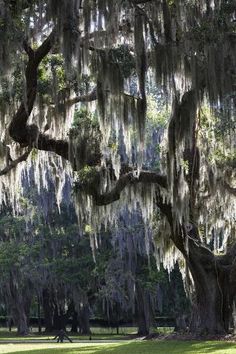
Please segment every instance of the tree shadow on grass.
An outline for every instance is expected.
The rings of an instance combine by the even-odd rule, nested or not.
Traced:
[[[236,354],[236,343],[223,342],[210,342],[212,341],[204,342],[196,341],[192,342],[178,341],[150,341],[146,342],[137,342],[118,344],[113,344],[101,346],[92,345],[90,346],[83,346],[76,348],[56,348],[36,350],[20,351],[19,354],[158,354],[227,354]],[[12,352],[7,354],[14,354],[18,352]]]
[[[106,348],[102,349],[101,347],[94,353],[99,354],[236,354],[236,343],[220,342],[195,342],[173,341],[154,341],[145,343],[143,342],[136,343],[124,344],[117,347],[110,348]]]

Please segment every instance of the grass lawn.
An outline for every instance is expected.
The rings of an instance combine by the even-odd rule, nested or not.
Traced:
[[[49,344],[14,344],[0,345],[0,353],[6,353],[11,354],[19,352],[22,354],[88,354],[206,354],[236,354],[236,344],[232,343],[211,341],[198,342],[194,341],[190,342],[176,341],[154,341],[132,342],[126,342],[107,344],[102,343],[100,344]]]
[[[115,328],[91,327],[92,337],[93,340],[118,340],[127,339],[127,335],[136,334],[137,332],[137,327],[119,327],[119,334],[117,335]],[[24,341],[35,340],[47,340],[51,339],[56,335],[50,334],[46,334],[42,331],[41,335],[37,332],[37,328],[33,328],[28,336],[18,336],[17,331],[14,327],[10,333],[6,328],[0,328],[0,343],[2,339],[3,340],[20,340]],[[153,328],[152,331],[154,333],[158,332],[159,333],[171,333],[174,328],[170,327],[159,327],[157,328]],[[70,334],[69,329],[68,330],[68,334],[72,339],[84,340],[88,340],[89,336],[87,335]]]
[[[135,328],[121,328],[120,333],[121,334],[116,334],[115,330],[104,328],[91,328],[92,332],[92,339],[97,340],[125,339],[126,336],[132,334],[137,333],[137,329]],[[40,335],[38,332],[32,331],[31,331],[29,335],[25,336],[18,336],[17,332],[15,327],[10,333],[9,331],[2,329],[0,329],[0,342],[1,344],[1,340],[20,340],[24,341],[35,340],[47,340],[51,339],[56,335],[54,334],[45,334],[43,331]],[[83,340],[88,340],[90,336],[86,335],[72,334],[68,331],[68,333],[67,333],[72,340],[74,339]]]

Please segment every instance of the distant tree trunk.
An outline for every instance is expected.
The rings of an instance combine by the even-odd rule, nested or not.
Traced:
[[[81,307],[81,308],[78,315],[79,325],[79,330],[80,334],[89,335],[91,334],[89,319],[90,312],[89,311],[89,306],[90,305],[86,304]]]
[[[38,303],[37,309],[38,315],[38,332],[41,333],[42,329],[41,313],[41,305],[40,296],[37,297]]]
[[[139,282],[137,282],[136,285],[136,312],[137,316],[138,334],[140,336],[145,336],[149,334],[150,332],[150,305],[149,300],[147,297],[147,295]]]
[[[28,335],[29,333],[28,320],[26,314],[21,312],[21,313],[17,319],[16,320],[17,326],[17,330],[18,334],[23,335]]]
[[[78,315],[76,311],[74,309],[72,317],[72,321],[71,332],[73,333],[77,333],[78,331]]]
[[[6,300],[9,306],[14,325],[17,327],[17,332],[21,335],[25,335],[29,334],[29,311],[31,300],[31,296],[29,296],[28,289],[21,289],[18,285],[17,279],[17,275],[13,272],[12,272],[8,286],[7,296]]]
[[[11,318],[9,318],[8,323],[8,327],[10,333],[12,331],[13,319]]]
[[[28,335],[29,333],[28,320],[24,307],[23,302],[19,301],[11,306],[12,317],[14,325],[17,327],[17,333],[20,335]]]
[[[53,327],[53,318],[54,306],[50,292],[48,289],[44,289],[42,294],[43,298],[43,303],[42,301],[44,316],[45,332],[52,332],[54,328]]]
[[[186,331],[187,329],[187,325],[185,315],[178,315],[177,317],[176,315],[176,320],[175,331]]]
[[[78,329],[78,314],[76,310],[75,309],[74,301],[72,300],[71,299],[68,305],[67,316],[69,318],[73,317],[72,318],[71,332],[73,333],[77,333]]]
[[[23,289],[23,296],[22,294],[24,304],[24,308],[27,319],[28,328],[30,325],[30,310],[32,301],[32,297],[33,297],[32,291],[29,291],[30,288],[30,284],[29,287],[24,291]]]
[[[62,330],[60,329],[66,330],[66,326],[68,318],[67,317],[63,310],[63,309],[57,307],[59,306],[55,305],[54,311],[53,322],[53,328],[56,330]]]

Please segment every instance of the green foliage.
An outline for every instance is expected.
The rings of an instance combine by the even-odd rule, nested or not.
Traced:
[[[71,145],[73,149],[73,153],[76,160],[77,165],[75,169],[81,171],[77,174],[81,179],[85,183],[88,176],[88,182],[97,176],[96,170],[89,167],[91,161],[92,166],[96,165],[94,160],[99,161],[100,157],[100,144],[101,134],[96,116],[85,108],[80,108],[82,109],[76,111],[74,117],[74,122],[69,132],[69,137]]]
[[[75,134],[82,130],[88,131],[92,129],[94,130],[98,130],[99,129],[99,125],[98,121],[97,116],[85,108],[81,108],[81,109],[75,111],[74,118],[74,119],[71,130],[70,129],[70,134]]]
[[[135,71],[135,62],[134,58],[130,52],[129,46],[125,45],[121,45],[116,48],[113,48],[109,50],[109,58],[113,64],[118,64],[121,72],[124,78],[127,78],[131,76]]]
[[[188,175],[189,171],[189,164],[188,160],[181,159],[180,164],[183,169],[183,170],[186,175]]]
[[[167,106],[162,106],[161,109],[158,107],[159,101],[155,94],[149,94],[147,98],[147,119],[153,126],[158,127],[166,127],[170,116],[170,108]]]
[[[201,23],[192,28],[190,36],[191,39],[193,39],[202,44],[211,43],[221,39],[218,37],[219,35],[218,27],[212,27],[212,22],[211,22],[206,18],[206,19],[201,21]]]
[[[235,136],[235,127],[231,115],[228,116],[221,112],[212,112],[209,107],[205,107],[201,110],[200,119],[200,128],[199,130],[200,142],[203,148],[207,149],[208,159],[211,163],[215,163],[220,166],[223,167],[235,168],[236,160],[236,153],[232,146],[231,136]]]
[[[95,167],[87,166],[87,165],[81,169],[77,174],[78,179],[80,184],[81,185],[85,186],[86,185],[91,186],[95,183],[96,185],[97,175],[98,177],[98,172]]]
[[[84,229],[86,234],[92,234],[93,233],[93,229],[92,229],[91,225],[87,225],[89,224],[85,225],[85,228]]]
[[[163,280],[163,275],[161,270],[160,273],[157,269],[156,262],[154,257],[150,255],[149,258],[145,257],[146,262],[141,265],[137,272],[136,277],[137,281],[140,282],[143,289],[147,289],[151,292],[155,292],[157,284]]]
[[[14,218],[10,215],[5,215],[0,218],[0,238],[4,239],[3,240],[8,237],[9,237],[9,240],[16,238],[20,235],[25,235],[25,221],[23,217],[16,217]]]
[[[160,283],[162,291],[163,297],[163,306],[162,313],[168,316],[173,316],[173,317],[181,315],[185,315],[190,313],[190,302],[186,295],[186,293],[183,285],[183,281],[178,264],[176,264],[173,270],[169,273],[161,267],[162,280]]]
[[[65,74],[63,58],[60,54],[50,54],[43,60],[39,67],[38,72],[38,90],[41,95],[49,95],[53,96],[55,89],[58,91],[57,94],[64,91],[63,90],[67,87],[67,83]]]
[[[235,8],[235,1],[233,0],[222,3],[222,6],[216,11],[214,15],[214,19],[207,15],[203,16],[202,21],[192,27],[191,31],[188,34],[192,40],[198,41],[199,45],[199,50],[203,49],[201,45],[216,43],[222,41],[225,32],[231,33],[235,33],[236,29],[235,21],[233,20]]]
[[[63,59],[61,55],[57,54],[50,54],[43,60],[39,67],[38,72],[38,92],[40,96],[44,97],[44,99],[50,97],[50,102],[55,101],[55,89],[60,98],[60,92],[64,93],[63,92],[68,85],[65,75],[65,71],[63,67]],[[24,99],[23,95],[25,91],[21,89],[25,86],[24,77],[24,72],[26,60],[26,55],[20,55],[21,61],[15,59],[14,68],[12,75],[12,81],[10,86],[9,84],[9,80],[3,78],[1,82],[0,99],[0,104],[5,105],[3,104],[10,103],[11,99],[19,100],[19,101]]]

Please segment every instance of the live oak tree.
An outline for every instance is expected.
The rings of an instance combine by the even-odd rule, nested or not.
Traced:
[[[202,333],[223,333],[229,330],[235,294],[235,150],[235,41],[235,1],[194,1],[114,0],[8,1],[1,0],[0,44],[1,78],[1,186],[2,204],[11,201],[16,211],[19,191],[14,188],[14,178],[20,178],[23,160],[31,160],[37,167],[39,185],[45,184],[44,171],[54,173],[59,205],[66,170],[71,176],[73,170],[77,178],[77,212],[82,221],[86,214],[88,223],[95,229],[101,222],[114,221],[119,203],[129,204],[130,209],[139,203],[146,223],[150,221],[154,205],[158,207],[162,215],[159,225],[161,236],[159,254],[166,260],[168,252],[174,252],[170,240],[180,252],[193,282],[196,299],[194,311],[196,315],[191,328]],[[147,106],[148,80],[165,92],[167,99],[172,101],[172,108],[159,169],[147,169],[143,155],[145,140],[145,121]],[[97,111],[99,128],[84,123],[79,125],[76,133],[69,133],[73,114],[73,106],[79,103],[94,102]],[[37,150],[56,153],[63,161],[47,153],[36,154]],[[210,115],[204,111],[210,106]],[[222,254],[218,252],[221,246]]]

